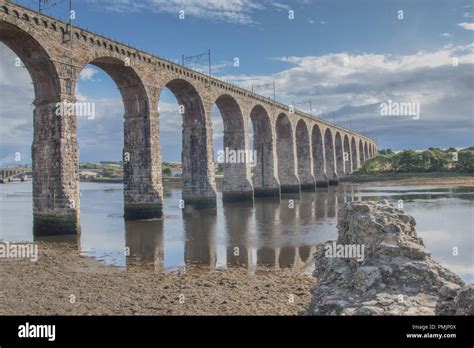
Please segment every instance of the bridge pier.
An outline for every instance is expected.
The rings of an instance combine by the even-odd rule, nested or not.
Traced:
[[[308,191],[315,191],[315,179],[313,174],[312,153],[312,147],[310,143],[310,138],[308,129],[304,121],[301,120],[297,123],[295,141],[296,139],[296,151],[298,167],[297,169],[299,181],[301,186],[301,190]]]
[[[277,119],[276,124],[277,153],[278,173],[280,184],[281,193],[300,193],[300,182],[297,175],[295,154],[296,152],[296,145],[290,120],[285,114],[280,114]]]
[[[272,128],[270,119],[265,109],[260,106],[255,106],[250,113],[250,120],[253,126],[253,148],[257,157],[254,158],[253,177],[254,197],[274,197],[279,198],[281,193],[279,181],[277,177],[275,133]]]
[[[251,180],[251,173],[250,166],[252,160],[247,141],[247,130],[241,108],[236,100],[228,94],[218,96],[215,103],[221,114],[223,122],[223,150],[220,150],[217,157],[217,162],[223,164],[224,173],[222,189],[223,199],[224,203],[228,202],[253,201],[254,196]],[[212,108],[208,108],[208,113],[212,114]]]
[[[56,103],[60,101],[61,97],[51,100],[36,100],[34,114],[34,138],[32,148],[33,180],[33,231],[35,236],[39,237],[43,236],[75,234],[80,233],[80,213],[78,163],[78,151],[76,131],[76,115],[56,115]]]
[[[152,111],[146,106],[148,101],[144,99],[138,101],[138,110],[134,109],[134,101],[132,97],[130,103],[124,99],[126,113],[124,117],[124,214],[125,220],[138,220],[157,219],[162,218],[163,200],[161,161],[159,138],[156,134],[159,134],[159,121],[157,111]],[[122,89],[122,94],[133,94]]]
[[[212,152],[212,125],[206,122],[206,125],[202,125],[197,122],[184,122],[182,134],[183,143],[182,158],[182,198],[185,202],[185,206],[191,206],[198,209],[216,208],[216,195],[214,167]]]
[[[335,186],[339,184],[339,178],[337,174],[335,173],[334,172],[331,178],[329,178],[328,183],[329,186]]]
[[[327,175],[324,173],[323,173],[317,177],[316,178],[316,187],[328,187],[329,185],[329,181]]]
[[[299,179],[297,175],[292,173],[284,172],[280,172],[279,174],[280,186],[281,193],[300,193],[301,187]],[[285,158],[278,158],[279,164],[279,166],[284,167],[288,164],[284,163],[287,161],[286,160]]]
[[[336,142],[334,138],[330,129],[326,128],[324,135],[324,143],[323,141],[326,174],[328,178],[328,185],[330,186],[334,185],[338,185],[338,180],[337,161],[336,163],[338,157],[336,152],[337,148]]]
[[[250,161],[248,147],[245,141],[245,130],[243,129],[227,130],[224,131],[224,156],[226,157],[224,163],[224,174],[222,190],[223,198],[223,202],[253,201],[254,197],[253,188],[250,180]]]
[[[254,135],[254,148],[257,152],[257,157],[255,166],[253,169],[253,179],[254,193],[255,197],[280,197],[280,184],[275,174],[275,162],[273,157],[274,151],[273,152],[274,146],[272,139],[258,138]]]

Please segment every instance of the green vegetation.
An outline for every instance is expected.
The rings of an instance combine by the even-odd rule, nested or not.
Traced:
[[[444,172],[449,173],[474,174],[474,148],[469,148],[458,151],[454,148],[450,148],[447,150],[443,150],[436,148],[429,148],[428,150],[420,151],[407,150],[396,153],[389,149],[380,151],[378,156],[366,161],[360,169],[354,174],[378,174],[401,173],[439,173]]]
[[[123,166],[122,162],[101,161],[97,163],[91,162],[81,163],[79,167],[80,168],[80,172],[97,173],[98,177],[102,179],[117,179],[123,177]]]
[[[181,164],[179,163],[162,162],[162,173],[164,178],[175,178],[177,174],[175,173],[180,173],[181,168]]]

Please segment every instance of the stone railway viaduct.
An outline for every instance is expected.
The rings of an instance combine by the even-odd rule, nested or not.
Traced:
[[[69,24],[5,0],[0,0],[0,40],[18,56],[26,67],[33,81],[35,95],[34,106],[34,137],[32,146],[34,231],[36,235],[77,233],[80,227],[79,172],[79,150],[77,138],[77,115],[56,115],[56,104],[62,102],[76,103],[76,82],[81,71],[88,63],[97,66],[110,75],[120,91],[124,106],[124,188],[125,218],[131,220],[161,218],[163,197],[158,103],[161,92],[166,86],[184,108],[182,127],[182,197],[186,204],[201,207],[216,207],[216,197],[212,136],[212,107],[216,104],[222,116],[224,125],[224,147],[237,151],[248,150],[248,123],[252,122],[254,131],[253,146],[257,153],[256,165],[252,176],[250,163],[226,163],[224,167],[223,196],[224,201],[251,199],[255,196],[278,196],[282,193],[297,192],[337,183],[339,178],[350,173],[377,153],[377,145],[374,140],[350,130],[320,119],[247,90],[77,27],[70,28]]]

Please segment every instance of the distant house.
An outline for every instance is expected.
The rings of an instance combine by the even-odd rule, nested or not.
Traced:
[[[97,179],[102,177],[100,173],[95,172],[91,171],[81,171],[79,175],[80,176],[80,180],[85,180],[85,181]]]
[[[171,172],[171,176],[174,177],[182,177],[182,170],[180,169],[172,169]]]

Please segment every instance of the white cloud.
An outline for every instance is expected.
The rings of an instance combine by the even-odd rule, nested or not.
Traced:
[[[87,80],[94,81],[94,77],[99,71],[95,68],[90,66],[86,66],[81,72],[79,76],[79,79],[84,81]]]
[[[444,33],[440,34],[441,37],[445,37],[448,38],[452,37],[452,34],[448,33]]]
[[[465,29],[468,30],[474,30],[474,23],[468,23],[464,22],[462,23],[458,23],[458,26],[460,26]]]
[[[127,13],[134,12],[149,11],[172,14],[175,14],[178,19],[179,11],[184,11],[185,17],[188,16],[206,19],[218,22],[223,22],[243,24],[255,24],[254,14],[259,11],[273,9],[278,11],[289,10],[290,6],[282,2],[271,0],[203,0],[196,1],[186,0],[143,0],[139,2],[131,0],[104,0],[100,1],[94,0],[88,0],[98,6],[112,12]],[[300,2],[301,5],[306,5],[306,2]]]
[[[277,8],[277,9],[282,10],[289,10],[292,8],[288,5],[283,3],[277,2],[269,2],[269,6],[270,5]]]
[[[405,141],[414,143],[431,139],[430,134],[457,134],[447,146],[456,145],[459,140],[471,143],[473,126],[472,117],[473,104],[471,95],[474,87],[474,44],[460,46],[447,45],[437,50],[429,52],[422,51],[407,55],[395,55],[364,53],[358,54],[340,53],[328,54],[320,56],[291,57],[279,57],[274,59],[291,64],[290,68],[272,75],[258,76],[223,76],[248,88],[253,84],[276,82],[278,100],[286,103],[299,102],[311,99],[314,108],[324,113],[336,111],[338,121],[349,127],[349,120],[354,128],[360,130],[364,128],[380,135],[391,136],[399,136],[411,134],[410,139]],[[380,119],[379,104],[389,99],[401,102],[417,102],[421,104],[422,121],[415,125],[413,119]],[[439,137],[436,141],[448,141],[449,137]],[[458,66],[453,66],[453,58],[457,58]],[[349,65],[344,67],[344,61],[347,57]],[[411,147],[409,142],[406,147]]]

